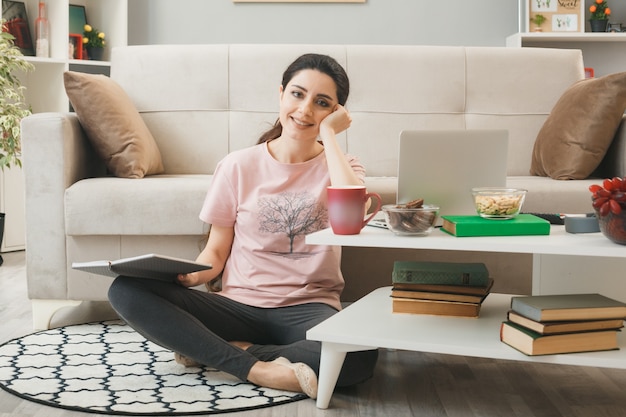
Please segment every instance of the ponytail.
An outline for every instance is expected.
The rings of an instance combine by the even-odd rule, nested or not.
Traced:
[[[267,142],[268,142],[277,138],[282,134],[282,126],[279,119],[278,118],[276,122],[275,123],[269,130],[262,134],[257,142],[257,144],[261,144]]]

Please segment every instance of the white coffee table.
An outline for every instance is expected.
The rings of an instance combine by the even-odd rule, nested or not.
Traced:
[[[505,318],[510,305],[510,295],[490,294],[482,307],[480,317],[476,319],[392,313],[390,287],[385,287],[376,290],[307,332],[308,339],[322,342],[317,408],[328,407],[346,352],[385,348],[503,359],[618,368],[626,368],[626,354],[623,350],[529,357],[499,341],[499,325]],[[345,236],[335,235],[328,229],[311,234],[305,239],[308,244],[397,248],[460,250],[499,252],[532,253],[534,262],[543,254],[626,258],[626,247],[614,244],[598,233],[573,235],[565,232],[563,226],[553,226],[549,236],[487,237],[457,238],[436,230],[429,237],[421,238],[396,236],[386,230],[367,227],[358,235]],[[619,345],[626,348],[626,336],[620,332]],[[533,276],[533,287],[543,278]]]
[[[553,293],[564,286],[575,292],[603,292],[626,301],[626,287],[623,283],[623,272],[626,267],[626,246],[613,243],[600,233],[574,234],[565,232],[564,226],[552,226],[550,235],[534,236],[470,237],[455,237],[436,229],[428,237],[417,237],[397,236],[385,229],[367,226],[357,235],[334,235],[329,228],[306,236],[306,243],[312,244],[366,247],[445,250],[485,252],[520,253],[532,254],[532,294]],[[575,269],[582,271],[579,275],[573,274],[571,270],[566,272],[567,276],[553,273],[546,276],[541,276],[546,264],[553,264],[555,259],[561,261],[562,256],[567,256],[566,260]],[[602,277],[598,277],[598,270],[584,271],[588,264],[593,265],[599,263],[604,270]],[[587,262],[591,258],[595,258],[595,262]]]

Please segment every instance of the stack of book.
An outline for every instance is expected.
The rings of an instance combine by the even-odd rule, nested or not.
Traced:
[[[441,315],[463,317],[478,317],[482,303],[489,293],[493,285],[494,280],[490,277],[486,266],[481,263],[455,263],[439,262],[395,261],[392,275],[392,308],[394,313],[403,313]]]
[[[507,319],[501,326],[500,337],[501,341],[529,356],[551,354],[597,351],[618,349],[617,333],[623,326],[626,315],[626,304],[599,294],[570,294],[566,295],[544,295],[520,297],[512,297],[511,306]]]

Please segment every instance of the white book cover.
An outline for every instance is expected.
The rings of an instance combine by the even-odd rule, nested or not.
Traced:
[[[163,280],[168,281],[173,281],[178,274],[182,274],[211,269],[211,265],[198,263],[194,261],[172,257],[156,254],[146,254],[140,256],[125,258],[113,261],[105,260],[72,263],[72,268],[94,274],[106,276],[115,278],[120,275]]]

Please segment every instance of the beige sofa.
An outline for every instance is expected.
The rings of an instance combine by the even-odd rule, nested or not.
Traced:
[[[299,54],[310,51],[330,54],[345,66],[351,80],[351,94],[347,105],[353,117],[352,127],[339,138],[348,153],[359,155],[367,170],[367,188],[381,194],[386,202],[395,201],[398,140],[401,129],[464,129],[503,128],[509,130],[508,185],[527,188],[526,212],[590,212],[590,200],[587,188],[594,180],[561,181],[528,175],[535,138],[557,100],[570,85],[585,76],[581,51],[522,48],[473,47],[288,45],[129,46],[112,50],[111,76],[128,93],[155,138],[162,156],[165,173],[140,179],[125,179],[104,175],[104,166],[94,153],[75,114],[36,114],[23,121],[24,172],[26,180],[27,276],[36,329],[47,327],[56,309],[86,300],[105,301],[110,279],[71,270],[71,262],[124,257],[153,252],[195,259],[208,228],[197,217],[215,165],[228,152],[255,144],[257,137],[277,118],[278,92],[282,71]],[[531,255],[468,253],[344,248],[343,269],[347,284],[343,297],[347,302],[390,282],[390,269],[394,259],[472,260],[485,262],[496,279],[496,292],[527,293],[530,289]],[[625,161],[622,140],[614,142],[610,160],[602,162],[613,170]]]

